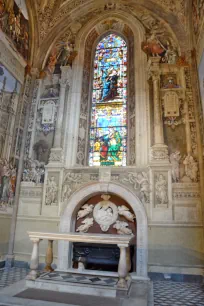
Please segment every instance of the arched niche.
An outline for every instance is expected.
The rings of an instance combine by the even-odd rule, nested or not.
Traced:
[[[111,183],[95,183],[93,184],[89,184],[84,186],[80,189],[75,192],[65,205],[60,221],[60,232],[66,233],[67,232],[75,232],[75,227],[76,215],[78,211],[82,204],[92,196],[99,194],[106,193],[116,195],[122,198],[129,204],[133,211],[136,217],[137,222],[136,237],[137,254],[136,257],[136,276],[140,278],[147,278],[148,247],[148,239],[147,216],[144,207],[139,199],[127,188],[119,184]],[[60,241],[58,247],[58,269],[62,270],[66,270],[71,268],[72,262],[72,244],[64,241]]]
[[[127,164],[132,166],[137,165],[146,165],[148,162],[148,149],[150,145],[149,134],[149,114],[147,74],[147,63],[146,56],[141,49],[141,44],[144,39],[144,27],[130,15],[126,13],[122,15],[118,13],[116,14],[112,13],[102,17],[94,19],[81,30],[76,40],[76,48],[78,51],[78,55],[73,65],[73,83],[68,102],[70,106],[67,108],[64,145],[65,149],[65,165],[68,167],[77,165],[82,167],[88,165],[89,128],[90,120],[90,113],[92,89],[92,82],[93,60],[95,47],[100,40],[110,32],[116,33],[122,37],[127,41],[129,55],[128,100],[127,104],[128,112],[128,143]],[[113,19],[120,24],[112,29],[101,31],[100,23]]]

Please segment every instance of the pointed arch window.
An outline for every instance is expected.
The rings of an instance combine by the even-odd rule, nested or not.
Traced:
[[[89,163],[90,166],[126,166],[127,152],[127,79],[127,46],[125,40],[121,37],[115,34],[109,34],[99,42],[96,48],[94,62],[93,90],[92,95],[91,121],[90,134],[90,140]]]

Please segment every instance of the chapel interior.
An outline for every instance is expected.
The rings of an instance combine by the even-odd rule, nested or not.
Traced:
[[[204,103],[204,0],[0,0],[0,305],[68,305],[88,306],[95,305],[149,306],[204,305]]]

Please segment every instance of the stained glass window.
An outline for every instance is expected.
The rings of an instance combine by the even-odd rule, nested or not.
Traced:
[[[111,33],[100,41],[96,48],[94,63],[93,91],[92,96],[91,126],[90,131],[90,141],[89,164],[91,166],[126,166],[127,144],[127,116],[126,112],[127,96],[127,46],[125,41],[121,37]]]

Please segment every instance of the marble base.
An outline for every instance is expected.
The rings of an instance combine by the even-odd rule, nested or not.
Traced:
[[[48,281],[38,279],[34,281],[30,280],[26,280],[26,286],[27,288],[31,288],[61,292],[73,293],[77,294],[86,295],[90,295],[104,297],[108,297],[117,298],[115,297],[121,295],[120,292],[118,291],[125,291],[122,295],[127,294],[129,292],[130,286],[129,284],[128,290],[124,290],[116,288],[110,287],[92,285],[76,283],[67,283],[52,281]]]

